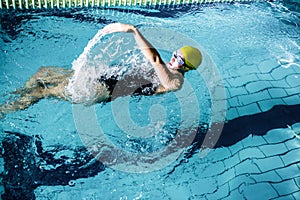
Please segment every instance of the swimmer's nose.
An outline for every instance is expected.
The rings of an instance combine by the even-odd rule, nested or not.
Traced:
[[[173,63],[175,62],[175,58],[173,56],[170,61],[170,63],[174,64]]]

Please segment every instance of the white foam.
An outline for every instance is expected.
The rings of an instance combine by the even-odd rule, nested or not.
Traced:
[[[106,66],[96,66],[98,62],[94,62],[91,58],[91,52],[92,48],[103,38],[105,34],[102,30],[99,30],[95,36],[89,41],[83,52],[77,59],[73,61],[72,66],[73,71],[74,69],[74,74],[70,80],[66,90],[68,94],[71,98],[70,100],[75,103],[80,103],[89,104],[95,101],[96,94],[95,90],[96,84],[96,80],[101,72],[105,70]],[[99,53],[98,58],[101,58],[101,55]],[[98,63],[100,65],[102,64]]]
[[[108,78],[112,76],[121,76],[125,74],[138,74],[148,79],[149,79],[149,71],[153,70],[152,66],[142,54],[140,50],[137,46],[134,39],[131,34],[113,34],[108,37],[103,38],[106,34],[100,29],[95,36],[89,41],[83,52],[72,64],[72,69],[74,70],[74,74],[70,80],[66,90],[67,93],[73,103],[79,103],[89,105],[103,100],[108,97],[109,93],[106,89],[106,86],[100,84],[98,80],[102,75]],[[154,83],[159,81],[157,80],[151,80]]]

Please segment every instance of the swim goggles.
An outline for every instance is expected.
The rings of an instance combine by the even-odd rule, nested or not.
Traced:
[[[173,55],[172,55],[175,59],[178,64],[182,66],[185,65],[185,61],[184,60],[181,56],[177,55],[177,51],[173,52]]]

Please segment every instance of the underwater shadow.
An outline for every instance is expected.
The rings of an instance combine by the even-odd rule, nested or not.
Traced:
[[[5,171],[2,182],[4,186],[5,192],[2,196],[2,200],[19,199],[35,199],[34,190],[40,186],[62,186],[67,185],[72,186],[74,180],[81,178],[85,178],[92,177],[105,170],[105,166],[96,159],[83,147],[72,148],[61,145],[54,146],[52,150],[45,151],[42,146],[42,140],[37,136],[29,136],[15,132],[4,131],[5,136],[2,142],[2,156],[4,160],[4,165]],[[229,121],[225,123],[220,137],[214,148],[224,147],[228,147],[251,135],[264,135],[270,130],[278,128],[285,128],[290,125],[300,122],[300,104],[298,105],[277,105],[268,111],[251,115],[240,117]],[[201,147],[207,130],[203,124],[199,126],[198,131],[189,151],[185,153],[184,158],[192,157]],[[64,150],[72,151],[73,155],[71,158],[67,157],[56,158],[55,155]],[[169,174],[175,171],[171,170]],[[175,168],[182,162],[179,163]]]

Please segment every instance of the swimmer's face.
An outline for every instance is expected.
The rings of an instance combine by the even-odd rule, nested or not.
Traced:
[[[183,68],[184,64],[185,64],[184,57],[181,51],[179,50],[175,51],[174,51],[169,63],[168,62],[168,67],[172,69],[176,69],[177,70]]]

